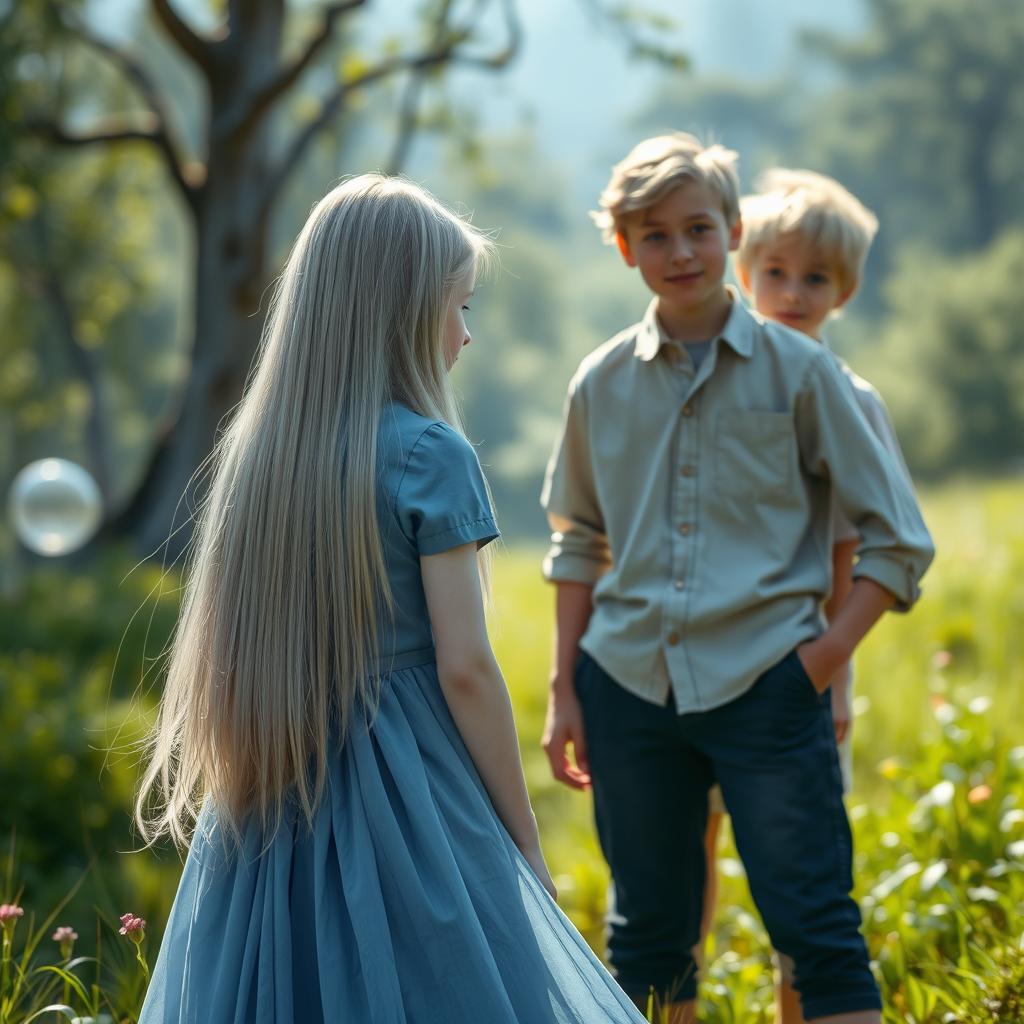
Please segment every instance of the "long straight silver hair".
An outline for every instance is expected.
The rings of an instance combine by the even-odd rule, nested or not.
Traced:
[[[238,841],[242,822],[255,820],[269,842],[290,804],[311,822],[325,784],[329,744],[345,737],[356,713],[372,714],[379,701],[379,678],[372,668],[378,655],[379,617],[392,606],[376,513],[378,427],[385,404],[392,400],[462,429],[444,354],[444,326],[457,283],[492,254],[492,242],[420,188],[401,179],[365,174],[342,183],[316,205],[296,241],[274,292],[257,364],[243,398],[213,454],[210,490],[199,515],[181,614],[169,657],[167,676],[136,805],[136,819],[147,844],[165,834],[186,845],[205,798]]]

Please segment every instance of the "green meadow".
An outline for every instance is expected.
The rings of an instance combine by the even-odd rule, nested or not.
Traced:
[[[924,506],[940,552],[925,581],[923,598],[910,615],[887,615],[856,657],[855,782],[848,804],[855,832],[855,871],[868,942],[886,998],[886,1024],[1024,1024],[1024,639],[1024,482],[949,485],[924,494]],[[86,572],[50,565],[29,575],[15,595],[0,605],[0,674],[6,681],[0,712],[0,774],[5,780],[4,817],[14,822],[17,857],[0,866],[0,903],[21,903],[26,912],[0,957],[0,1023],[110,1016],[119,1022],[134,1022],[145,983],[131,941],[117,934],[117,918],[128,910],[150,921],[141,953],[152,962],[181,867],[173,852],[135,854],[128,812],[138,765],[133,743],[160,684],[158,655],[170,635],[177,608],[178,580],[148,565],[131,572],[114,556]],[[554,594],[539,574],[542,548],[511,547],[495,557],[492,637],[515,704],[524,761],[561,905],[595,948],[601,950],[607,874],[594,837],[589,797],[554,783],[539,745],[545,709]],[[725,827],[719,853],[720,899],[701,990],[703,1022],[757,1024],[773,1020],[769,946],[747,892],[743,871]],[[73,960],[59,960],[51,934],[57,925],[73,925],[82,936]],[[50,915],[73,887],[72,901]]]

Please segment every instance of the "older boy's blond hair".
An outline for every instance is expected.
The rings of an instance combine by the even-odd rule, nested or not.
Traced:
[[[787,237],[798,237],[813,245],[828,261],[834,261],[843,287],[852,291],[858,286],[869,249],[878,228],[878,221],[874,214],[833,178],[811,171],[776,168],[765,172],[756,182],[757,194],[744,197],[741,203],[743,233],[736,259],[740,277],[749,279],[755,262],[766,245]]]
[[[622,231],[624,218],[655,205],[680,185],[694,181],[708,185],[720,196],[727,225],[731,228],[740,217],[739,186],[736,170],[737,153],[717,144],[706,146],[692,135],[678,132],[649,138],[636,145],[624,159],[613,167],[611,177],[599,200],[600,210],[590,213],[605,242],[610,245]]]

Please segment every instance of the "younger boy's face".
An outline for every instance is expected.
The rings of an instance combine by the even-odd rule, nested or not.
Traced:
[[[740,227],[738,223],[731,229],[726,222],[721,196],[704,182],[694,181],[683,184],[653,206],[630,217],[619,237],[620,251],[628,265],[638,268],[647,286],[664,304],[677,313],[696,312],[723,298],[723,283],[729,252],[739,245]]]
[[[798,237],[789,237],[767,244],[758,254],[754,264],[745,275],[741,270],[742,283],[752,297],[754,308],[765,317],[778,321],[815,338],[820,338],[820,333],[828,316],[848,300],[853,290],[844,287],[838,268],[810,243]]]

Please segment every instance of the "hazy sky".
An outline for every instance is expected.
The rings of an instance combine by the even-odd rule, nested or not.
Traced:
[[[571,190],[590,191],[606,172],[609,136],[614,149],[628,132],[628,122],[653,87],[661,72],[649,63],[631,60],[621,40],[597,29],[580,0],[519,0],[525,40],[518,62],[501,75],[462,71],[453,80],[454,87],[482,112],[481,120],[489,133],[500,133],[529,118],[540,146],[548,153],[560,156]],[[644,0],[645,6],[673,17],[678,26],[666,42],[690,55],[695,73],[718,72],[759,79],[779,73],[792,57],[796,29],[813,25],[849,32],[861,22],[861,0],[833,0],[826,5],[810,0],[684,0]],[[418,0],[375,0],[362,15],[372,35],[387,35],[406,23]],[[98,22],[109,32],[125,31],[142,0],[91,0]],[[193,17],[209,9],[204,0],[176,0],[179,9]]]

